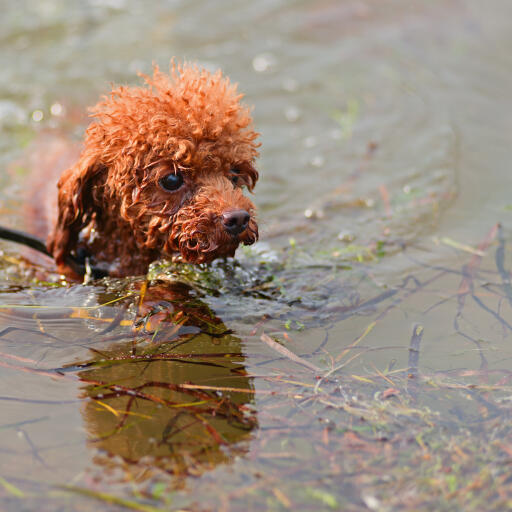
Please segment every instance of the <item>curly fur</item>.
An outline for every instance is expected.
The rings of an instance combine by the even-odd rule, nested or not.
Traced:
[[[252,190],[259,176],[253,164],[258,155],[256,137],[249,109],[240,103],[241,96],[219,70],[213,74],[189,64],[176,64],[173,60],[169,76],[155,67],[153,77],[144,76],[146,87],[118,87],[91,109],[91,116],[95,118],[86,131],[83,150],[77,162],[62,174],[58,186],[58,219],[48,238],[47,245],[62,272],[67,272],[65,258],[83,248],[96,264],[108,263],[112,275],[125,275],[145,272],[150,262],[161,256],[177,256],[187,262],[198,263],[209,262],[218,257],[233,255],[239,243],[252,244],[259,238],[254,205],[242,192],[242,187]],[[222,225],[222,214],[239,209],[246,210],[251,216],[246,230],[234,237]],[[179,190],[168,192],[159,183],[161,178],[171,173],[182,173],[184,184]]]

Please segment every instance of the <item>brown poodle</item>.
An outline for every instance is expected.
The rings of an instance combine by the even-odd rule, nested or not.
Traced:
[[[90,111],[94,120],[86,131],[83,150],[77,162],[61,175],[58,185],[58,214],[48,237],[47,247],[63,274],[77,277],[69,262],[88,259],[91,265],[106,269],[110,275],[121,276],[144,273],[151,262],[164,255],[192,263],[210,262],[218,257],[233,256],[239,244],[252,244],[259,238],[254,205],[243,193],[243,187],[252,190],[259,176],[253,164],[258,154],[249,108],[240,104],[241,96],[219,70],[213,74],[189,64],[178,65],[173,62],[169,76],[155,68],[153,77],[144,76],[146,87],[117,87]]]

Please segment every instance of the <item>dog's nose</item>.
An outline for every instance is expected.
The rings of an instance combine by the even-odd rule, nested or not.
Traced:
[[[231,235],[235,236],[241,233],[246,229],[250,219],[250,215],[247,211],[242,209],[241,209],[224,212],[222,215],[222,223],[224,227]]]

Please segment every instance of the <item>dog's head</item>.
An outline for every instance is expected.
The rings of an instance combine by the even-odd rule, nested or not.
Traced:
[[[59,183],[59,218],[48,245],[57,262],[62,263],[69,253],[75,249],[80,231],[93,221],[98,232],[106,231],[111,236],[132,237],[138,250],[173,256],[179,255],[184,261],[196,263],[209,262],[220,256],[232,256],[240,243],[253,244],[258,236],[254,205],[243,193],[244,188],[252,190],[258,178],[254,163],[258,153],[249,109],[240,103],[241,96],[220,71],[213,74],[189,64],[179,65],[172,63],[170,75],[163,74],[155,67],[153,77],[145,77],[146,87],[119,87],[90,110],[95,120],[86,131],[85,148],[77,164],[63,174]]]

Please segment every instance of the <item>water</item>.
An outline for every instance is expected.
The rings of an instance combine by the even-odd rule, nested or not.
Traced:
[[[4,510],[116,510],[120,509],[251,510],[504,510],[512,501],[510,481],[510,332],[512,328],[510,275],[511,215],[509,153],[512,130],[511,5],[505,1],[374,2],[354,1],[232,2],[92,0],[85,2],[3,2],[0,23],[0,146],[2,223],[23,228],[23,199],[32,147],[49,131],[78,140],[86,122],[85,109],[114,82],[138,84],[137,71],[150,72],[153,61],[165,69],[172,55],[192,60],[213,69],[220,66],[245,93],[261,137],[260,179],[254,198],[259,210],[261,243],[237,253],[237,262],[219,263],[208,269],[154,267],[150,276],[69,286],[36,281],[14,244],[3,243],[0,270],[0,508]]]

